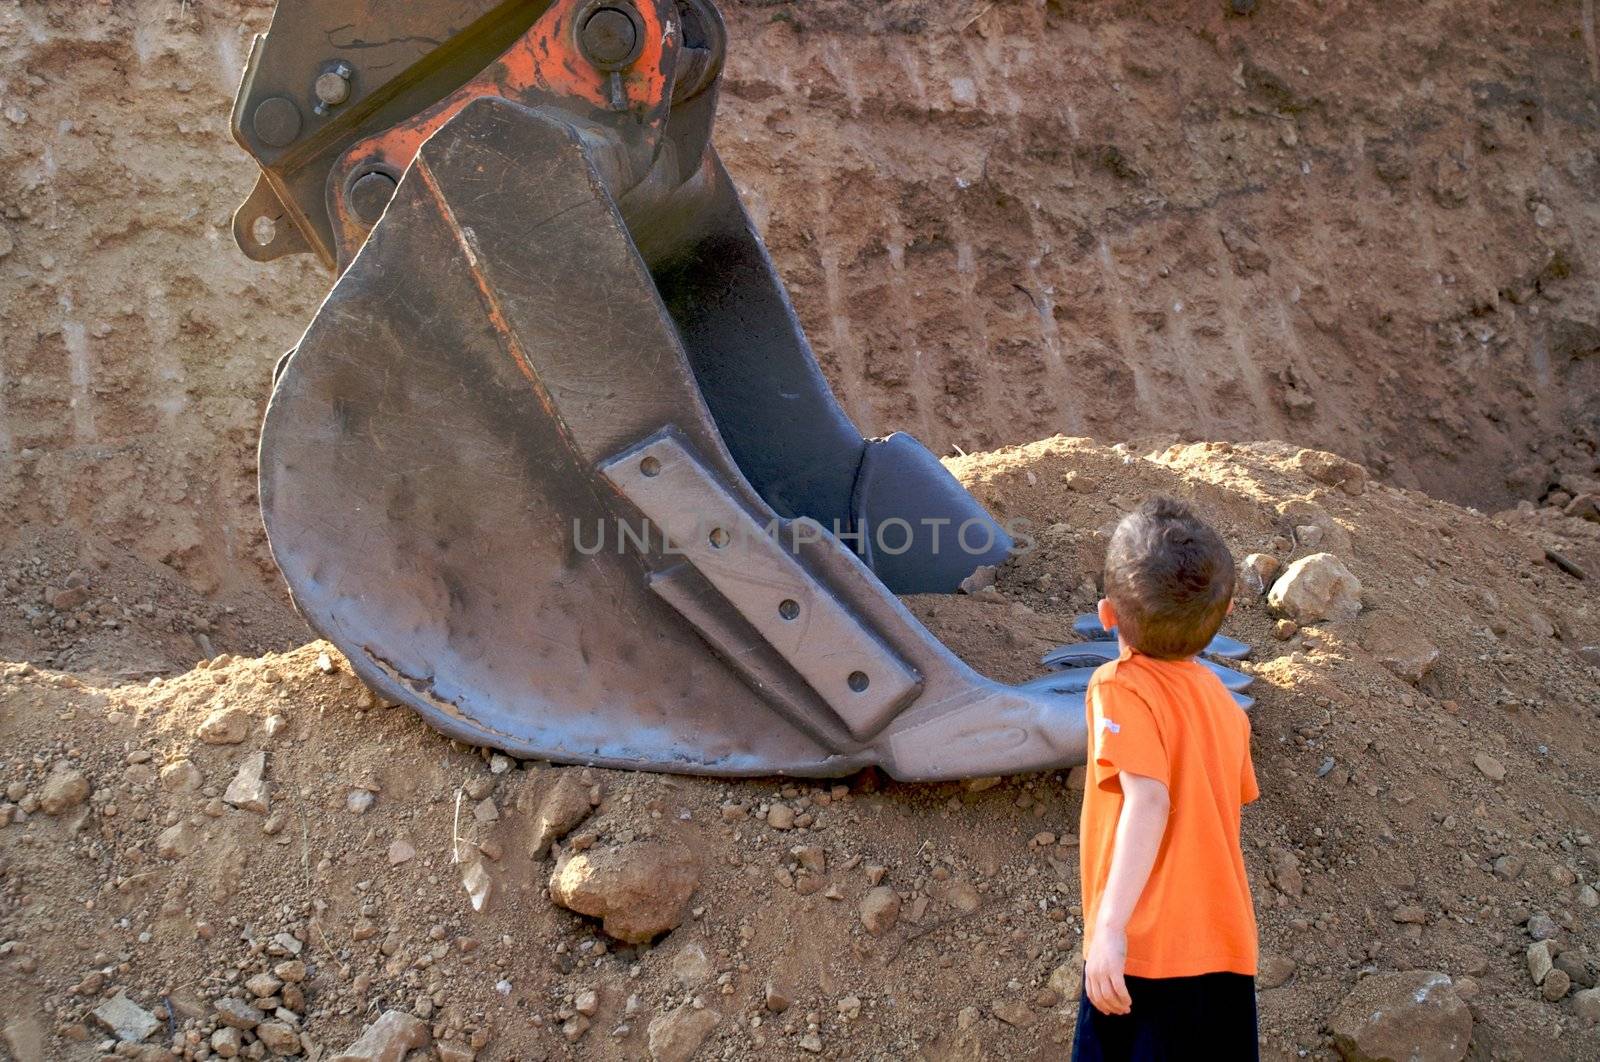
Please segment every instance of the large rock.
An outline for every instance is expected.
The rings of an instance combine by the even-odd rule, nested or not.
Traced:
[[[1420,634],[1414,624],[1395,616],[1384,614],[1372,617],[1361,636],[1361,644],[1375,659],[1393,674],[1412,685],[1418,684],[1432,669],[1440,654],[1439,649]]]
[[[80,805],[89,797],[92,789],[81,771],[58,766],[47,778],[39,792],[40,809],[50,816],[59,815]]]
[[[329,1062],[401,1062],[409,1051],[425,1047],[431,1040],[430,1029],[425,1022],[411,1014],[396,1010],[388,1010],[363,1032],[358,1040],[343,1051],[333,1055]]]
[[[1268,603],[1273,612],[1302,624],[1353,619],[1361,609],[1361,583],[1336,555],[1329,553],[1318,553],[1296,560],[1273,585],[1268,595]]]
[[[604,932],[626,943],[645,943],[675,928],[683,919],[691,896],[700,881],[701,867],[693,852],[681,844],[662,842],[642,842],[619,847],[564,853],[556,864],[548,886],[555,903],[579,913],[602,919]]]
[[[1451,980],[1444,972],[1418,971],[1372,975],[1359,982],[1328,1022],[1338,1051],[1347,1062],[1458,1062],[1466,1056],[1474,1022],[1466,1003],[1456,994]]]
[[[714,1029],[719,1019],[716,1013],[707,1009],[696,1009],[686,1004],[651,1020],[647,1033],[648,1047],[652,1062],[689,1062],[696,1054]]]

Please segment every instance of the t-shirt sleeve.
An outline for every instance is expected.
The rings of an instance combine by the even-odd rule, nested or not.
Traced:
[[[1250,803],[1261,797],[1257,779],[1253,767],[1253,761],[1247,745],[1243,759],[1241,783],[1241,805]]]
[[[1089,695],[1089,741],[1091,752],[1091,773],[1097,786],[1106,787],[1123,771],[1155,779],[1165,784],[1170,784],[1170,759],[1156,718],[1145,699],[1132,689],[1113,681],[1095,683]]]

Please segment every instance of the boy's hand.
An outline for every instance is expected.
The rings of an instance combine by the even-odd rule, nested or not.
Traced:
[[[1096,929],[1086,961],[1084,986],[1091,1003],[1103,1014],[1122,1015],[1131,1012],[1131,1000],[1124,977],[1127,946],[1125,930],[1104,926]]]

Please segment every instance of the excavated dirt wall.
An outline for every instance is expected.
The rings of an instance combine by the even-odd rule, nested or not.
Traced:
[[[1600,85],[1582,4],[1265,2],[1243,17],[1223,3],[870,3],[748,0],[725,4],[733,40],[718,140],[772,249],[829,376],[866,430],[911,429],[945,454],[1066,432],[1106,438],[1280,438],[1344,452],[1395,482],[1488,507],[1542,497],[1567,474],[1593,474],[1600,349]],[[233,249],[227,219],[252,182],[251,165],[226,134],[229,103],[251,34],[266,27],[268,3],[119,3],[6,3],[0,15],[0,550],[12,584],[51,586],[78,571],[115,572],[150,615],[151,645],[192,649],[198,635],[239,650],[285,644],[297,628],[282,606],[254,509],[253,443],[272,364],[308,321],[328,280],[305,258],[254,266]],[[60,651],[26,616],[7,616],[3,640],[13,657]]]

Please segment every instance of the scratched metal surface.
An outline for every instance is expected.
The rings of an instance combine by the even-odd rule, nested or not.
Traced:
[[[422,142],[379,223],[361,243],[277,380],[261,434],[261,504],[271,546],[300,609],[370,683],[461,739],[555,760],[702,773],[839,775],[876,762],[901,778],[946,778],[1048,768],[1082,759],[1082,694],[1004,687],[974,673],[916,622],[866,563],[830,535],[797,542],[790,571],[797,599],[837,602],[844,616],[816,637],[777,637],[756,610],[772,588],[770,556],[749,550],[746,583],[731,583],[652,537],[644,548],[579,550],[577,533],[642,515],[602,470],[618,456],[670,431],[704,471],[704,498],[745,513],[755,526],[850,516],[865,442],[829,392],[768,259],[710,145],[716,66],[696,63],[703,85],[672,103],[671,79],[647,80],[653,97],[549,106],[547,85],[517,103],[487,90],[451,109]],[[844,660],[900,681],[895,696],[867,714],[853,713],[830,668]],[[957,519],[983,511],[931,460],[909,494],[934,499]],[[696,514],[691,491],[675,503]],[[650,59],[670,73],[675,56]]]

